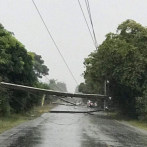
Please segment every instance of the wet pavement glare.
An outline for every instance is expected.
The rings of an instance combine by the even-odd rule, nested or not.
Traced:
[[[1,147],[123,147],[121,146],[128,147],[147,147],[147,133],[139,131],[134,128],[125,125],[114,120],[109,119],[105,113],[101,112],[97,112],[92,115],[86,114],[81,114],[59,113],[49,113],[42,115],[43,119],[40,122],[36,119],[31,126],[27,125],[22,129],[13,135],[8,138],[2,134],[0,140],[4,137],[3,142],[1,140]],[[85,106],[85,108],[77,107],[76,109],[72,106],[59,106],[53,109],[58,110],[68,110],[66,111],[72,110],[87,109]],[[17,126],[16,129],[17,131]]]

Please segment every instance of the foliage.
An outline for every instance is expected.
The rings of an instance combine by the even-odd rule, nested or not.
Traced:
[[[65,83],[64,82],[60,82],[53,79],[51,79],[49,85],[49,87],[53,90],[58,91],[67,92],[67,88]]]
[[[19,84],[29,85],[33,85],[33,83],[37,81],[34,71],[31,69],[33,69],[33,65],[32,63],[31,56],[27,55],[27,51],[23,45],[17,40],[15,38],[12,34],[3,28],[1,24],[0,27],[0,72],[3,79],[3,80]]]
[[[136,112],[138,115],[139,120],[145,120],[146,119],[147,121],[147,97],[145,96],[143,97],[138,97],[136,101],[137,101],[136,106]]]
[[[118,104],[125,114],[128,114],[135,117],[136,111],[135,106],[136,104],[135,97],[139,97],[143,96],[143,93],[147,87],[147,29],[139,24],[132,20],[127,20],[117,27],[117,34],[111,33],[107,34],[105,40],[99,47],[99,49],[93,52],[85,59],[84,64],[86,68],[84,73],[85,83],[88,88],[92,93],[96,92],[103,93],[103,85],[105,79],[110,81],[109,87],[110,93],[113,98],[113,101]],[[81,84],[84,86],[86,85]]]
[[[17,40],[14,36],[14,34],[8,31],[0,24],[0,81],[8,82],[22,85],[31,86],[37,86],[43,88],[49,89],[49,86],[45,84],[41,83],[38,82],[38,76],[39,78],[43,75],[48,75],[48,73],[49,69],[44,65],[44,61],[42,60],[41,56],[36,54],[37,53],[28,53],[24,45]],[[36,105],[40,99],[40,98],[27,92],[18,91],[18,90],[13,91],[13,90],[0,89],[0,94],[1,92],[0,99],[0,110],[1,114],[6,115],[10,114],[10,111],[15,112],[29,111],[27,110],[33,107],[32,106]]]
[[[9,95],[6,90],[2,89],[0,89],[0,114],[2,114],[6,116],[9,116],[10,115],[10,111],[11,107],[10,109],[9,99]]]
[[[82,83],[81,82],[78,88],[78,91],[84,93],[89,93],[90,95],[91,92],[88,87],[88,84]]]
[[[0,133],[1,133],[16,126],[20,124],[28,121],[40,116],[44,113],[48,113],[49,111],[55,107],[56,106],[50,105],[43,105],[45,106],[40,106],[34,107],[34,109],[29,112],[25,113],[15,114],[11,114],[11,116],[10,117],[6,117],[4,116],[5,117],[0,116]]]
[[[75,91],[75,93],[79,93],[79,86],[80,85],[76,86]]]
[[[143,120],[147,121],[147,88],[144,92],[142,97],[136,97],[136,112],[138,116],[138,119],[142,121]]]
[[[33,60],[33,65],[35,73],[38,78],[42,78],[42,76],[48,75],[49,70],[45,64],[44,66],[44,59],[43,61],[41,56],[36,54],[37,53],[29,52],[28,51],[29,56],[30,54]]]
[[[40,82],[36,82],[35,87],[38,88],[46,89],[50,89],[50,88],[49,84]]]

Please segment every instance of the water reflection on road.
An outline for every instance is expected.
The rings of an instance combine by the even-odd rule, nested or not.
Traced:
[[[99,112],[98,112],[93,115],[85,114],[63,114],[57,113],[59,114],[48,113],[45,120],[44,120],[38,125],[32,128],[32,127],[24,129],[24,135],[18,136],[13,136],[11,140],[13,140],[9,146],[10,147],[116,147],[120,146],[141,147],[146,147],[147,145],[147,134],[144,134],[130,127],[124,125],[113,120],[108,119],[105,113]],[[65,109],[69,110],[74,109],[70,107],[72,106],[66,107],[68,106],[60,106],[55,109],[61,110],[59,109],[66,110]],[[87,109],[86,107],[83,109]]]

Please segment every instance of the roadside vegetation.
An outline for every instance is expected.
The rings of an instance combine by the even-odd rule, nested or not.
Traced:
[[[46,83],[41,82],[42,77],[49,75],[49,68],[45,65],[44,61],[41,56],[36,53],[32,52],[28,52],[25,46],[20,42],[16,39],[14,33],[9,31],[4,28],[2,24],[0,24],[0,82],[4,82],[22,85],[35,87],[40,88],[54,90],[59,91],[63,91],[67,92],[66,84],[53,79],[48,80],[48,78]],[[27,112],[32,112],[34,109],[34,107],[37,114],[35,117],[38,116],[47,110],[48,104],[56,99],[51,96],[46,96],[45,98],[45,102],[43,99],[43,95],[42,95],[38,93],[33,93],[25,91],[16,90],[12,90],[0,87],[0,132],[1,132],[23,122],[33,118],[34,117],[27,116]],[[43,100],[46,106],[42,107],[38,107],[43,104]],[[45,110],[41,109],[45,107]]]
[[[116,110],[121,112],[121,115],[127,116],[132,119],[136,119],[147,122],[147,28],[138,23],[133,20],[126,20],[119,25],[115,33],[109,32],[111,33],[106,34],[106,38],[101,45],[99,45],[98,49],[94,51],[86,58],[84,62],[85,70],[83,74],[85,81],[79,85],[79,91],[85,93],[97,93],[104,94],[104,81],[109,81],[107,84],[107,95],[111,97],[111,107],[116,109]]]
[[[0,119],[0,133],[1,133],[16,126],[20,124],[36,118],[40,116],[44,113],[48,113],[51,109],[55,107],[55,105],[51,104],[50,105],[48,104],[49,105],[39,106],[35,107],[29,111],[30,112],[15,114],[17,113],[11,114],[12,115],[5,117],[7,116],[1,116]]]
[[[110,119],[114,119],[119,121],[124,122],[133,126],[143,129],[147,131],[147,124],[146,120],[142,119],[144,120],[140,120],[136,118],[137,119],[133,118],[132,118],[126,115],[122,115],[122,113],[120,112],[107,112],[107,114]]]

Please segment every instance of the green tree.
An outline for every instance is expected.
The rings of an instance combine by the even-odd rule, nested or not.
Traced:
[[[89,89],[93,92],[98,91],[103,93],[103,86],[104,80],[110,80],[110,92],[113,98],[113,101],[118,104],[122,109],[126,115],[126,113],[132,116],[135,116],[136,112],[135,108],[136,104],[135,97],[143,96],[144,91],[147,87],[147,41],[146,43],[147,37],[147,29],[139,24],[132,20],[127,20],[117,27],[117,34],[111,33],[107,34],[105,40],[99,47],[99,49],[90,54],[88,58],[85,59],[84,64],[86,68],[84,75],[86,85],[90,87]]]
[[[33,61],[33,65],[35,73],[38,78],[43,78],[41,77],[49,74],[49,70],[47,66],[45,64],[44,66],[44,61],[41,56],[42,55],[37,55],[37,54],[32,52],[28,52],[28,54],[32,56]]]
[[[50,89],[50,88],[49,84],[41,82],[36,82],[35,87],[45,89]]]
[[[75,91],[75,93],[79,93],[79,86],[80,85],[76,86]]]
[[[25,46],[20,43],[14,36],[14,34],[8,31],[0,24],[0,72],[1,80],[7,82],[23,85],[34,86],[37,81],[37,77],[35,72],[34,69],[34,65],[32,56],[28,54],[26,49]],[[14,111],[15,112],[25,111],[33,106],[35,102],[34,100],[35,96],[27,92],[25,92],[14,90],[16,91],[11,90],[11,91],[0,89],[1,93],[0,98],[0,109],[3,114],[6,113],[8,114],[10,110]],[[46,67],[45,66],[42,72],[43,73],[47,72],[46,71]],[[39,63],[39,59],[41,60],[39,57],[38,61]]]
[[[12,33],[11,33],[4,29],[4,28],[1,24],[0,27],[0,72],[2,77],[4,81],[7,81],[19,84],[29,85],[33,85],[36,80],[37,80],[35,74],[33,70],[33,64],[31,58],[31,56],[27,55],[27,51],[23,45],[17,40],[15,38]]]
[[[63,82],[57,82],[56,84],[58,88],[59,86],[59,90],[63,92],[67,92],[67,88],[65,83]]]
[[[87,85],[89,84],[84,83],[80,83],[80,84],[78,88],[79,93],[80,92],[89,94],[92,93],[89,86]]]
[[[49,85],[49,87],[53,90],[58,91],[67,92],[67,88],[65,83],[64,82],[60,82],[56,80],[52,79],[51,78]]]

